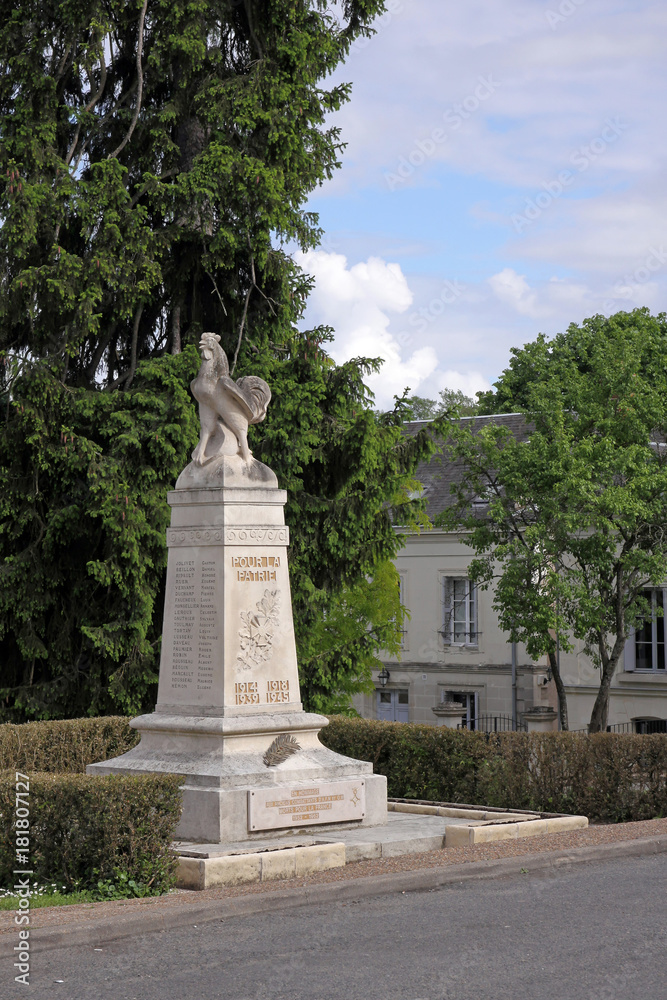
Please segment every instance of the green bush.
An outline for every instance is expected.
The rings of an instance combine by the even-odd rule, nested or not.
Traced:
[[[0,724],[0,770],[17,770],[27,773],[35,772],[84,773],[87,764],[110,759],[126,752],[139,742],[139,734],[130,727],[128,717],[106,717],[34,722],[22,724]]]
[[[623,822],[667,815],[667,735],[545,733],[511,733],[487,734],[422,725],[385,722],[335,716],[321,734],[322,743],[341,754],[373,762],[375,772],[388,777],[388,796],[582,814],[595,822]]]
[[[470,797],[478,784],[477,772],[485,767],[489,749],[483,734],[467,731],[457,731],[426,725],[392,723],[335,716],[320,734],[321,741],[331,749],[354,758],[373,762],[375,773],[384,774],[388,780],[388,794],[393,797],[421,798],[436,801],[474,801]]]
[[[373,763],[376,772],[387,776],[389,796],[463,803],[480,803],[502,807],[580,813],[597,822],[621,822],[667,815],[667,737],[662,735],[548,733],[544,734],[508,733],[487,735],[426,725],[393,723],[335,716],[321,733],[322,742],[335,751]],[[137,744],[139,738],[125,717],[99,718],[0,725],[0,769],[20,770],[33,776],[35,771],[82,774],[87,764],[116,757]],[[44,877],[54,878],[57,873],[48,871]]]
[[[32,879],[43,882],[53,881],[70,889],[95,889],[102,880],[116,881],[118,872],[156,892],[167,891],[174,883],[177,863],[171,845],[181,809],[180,786],[184,779],[175,775],[97,775],[29,773],[29,857]],[[16,854],[16,831],[14,827],[15,771],[0,773],[0,885],[11,886],[15,882]]]

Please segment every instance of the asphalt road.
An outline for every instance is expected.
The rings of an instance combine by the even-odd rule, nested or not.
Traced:
[[[108,944],[101,952],[85,945],[40,953],[36,930],[29,988],[15,983],[6,951],[0,963],[0,999],[22,996],[76,1000],[505,1000],[667,1000],[667,855],[609,861],[477,882],[466,882],[439,889],[280,910],[278,891],[271,911],[152,934]]]

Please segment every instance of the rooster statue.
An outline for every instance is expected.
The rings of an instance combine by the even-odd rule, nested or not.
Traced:
[[[191,457],[195,465],[201,466],[221,454],[239,454],[245,463],[249,464],[252,458],[247,439],[248,425],[261,422],[265,417],[271,394],[270,388],[263,379],[253,376],[247,376],[235,381],[230,377],[228,359],[220,343],[220,336],[206,331],[201,337],[199,346],[202,363],[196,378],[191,382],[190,388],[199,405],[201,430],[200,439]]]

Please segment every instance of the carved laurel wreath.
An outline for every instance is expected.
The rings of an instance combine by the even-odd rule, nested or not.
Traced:
[[[281,763],[289,758],[293,754],[300,750],[300,746],[294,737],[288,734],[281,734],[275,738],[263,756],[263,762],[267,767],[274,766]]]
[[[251,669],[262,661],[269,659],[272,654],[274,631],[279,624],[280,595],[277,590],[270,591],[266,589],[262,599],[256,603],[256,612],[241,612],[241,617],[243,624],[239,632],[240,651],[237,657],[237,662],[245,670]]]

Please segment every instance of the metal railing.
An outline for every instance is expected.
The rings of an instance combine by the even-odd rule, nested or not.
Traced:
[[[646,734],[667,733],[667,720],[635,720],[635,732],[641,734]]]
[[[470,720],[470,723],[463,721],[457,726],[457,729],[469,729],[486,733],[514,731],[527,731],[527,725],[519,720],[515,724],[511,716],[507,715],[498,715],[482,714]]]
[[[642,720],[636,720],[629,722],[613,724],[607,726],[605,731],[609,733],[652,734],[656,734],[667,733],[667,720],[655,720],[646,719]],[[586,728],[570,731],[578,733],[588,733],[590,729]]]

